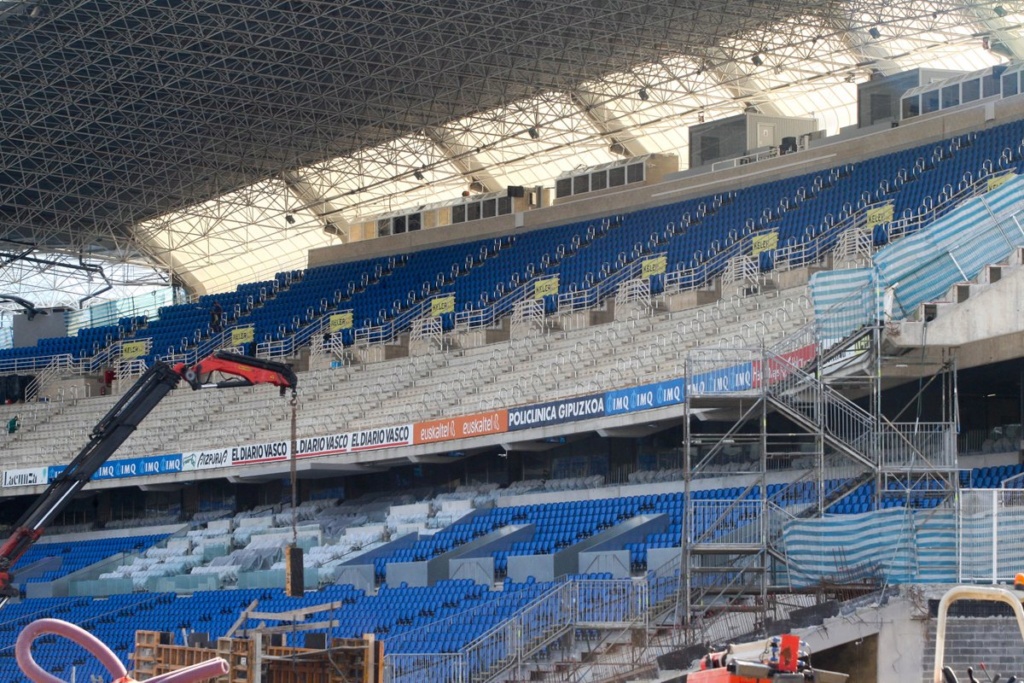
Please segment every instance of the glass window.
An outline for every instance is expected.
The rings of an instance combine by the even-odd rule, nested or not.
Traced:
[[[399,216],[392,219],[393,223],[393,234],[401,234],[406,232],[406,216]]]
[[[942,100],[941,107],[944,109],[956,106],[960,104],[959,91],[959,84],[955,84],[949,86],[943,87],[941,93]]]
[[[980,82],[977,78],[963,82],[961,85],[961,94],[962,102],[966,103],[978,100],[981,96],[980,91]]]
[[[459,204],[452,207],[452,223],[460,223],[466,221],[466,205],[463,204]]]
[[[627,166],[627,182],[630,183],[642,182],[644,179],[644,163],[638,163]]]
[[[466,220],[469,221],[479,220],[481,217],[481,203],[477,201],[467,204],[467,216]]]
[[[497,211],[498,215],[506,215],[512,213],[512,199],[506,196],[498,198],[497,203]]]
[[[563,178],[556,181],[556,198],[560,198],[572,195],[572,178]]]
[[[496,216],[496,199],[490,199],[482,201],[482,218],[488,218]]]
[[[1018,78],[1019,72],[1009,74],[1005,74],[1002,78],[1002,96],[1007,97],[1015,95],[1019,93],[1018,84]]]
[[[921,113],[925,114],[940,110],[939,109],[939,91],[937,90],[925,92],[921,97]]]
[[[590,188],[589,185],[589,175],[581,175],[573,178],[573,194],[580,194],[588,192]]]
[[[991,97],[999,94],[999,79],[997,75],[989,74],[982,78],[982,97]]]
[[[415,213],[407,216],[407,231],[411,232],[413,231],[417,231],[421,229],[421,214]]]
[[[920,114],[920,95],[913,95],[902,99],[902,119],[907,119],[915,117]]]
[[[609,168],[608,175],[608,183],[609,187],[615,187],[625,185],[625,167],[620,167]]]
[[[591,191],[595,191],[605,189],[607,186],[607,171],[602,170],[602,171],[592,173],[590,177]]]
[[[392,234],[391,229],[391,223],[390,219],[378,219],[377,224],[378,236],[387,236]]]

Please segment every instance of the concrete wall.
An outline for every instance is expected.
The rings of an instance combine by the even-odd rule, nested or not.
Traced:
[[[991,680],[980,669],[979,663],[984,662],[991,677],[999,673],[1004,681],[1012,674],[1024,675],[1024,641],[1014,619],[1007,617],[952,617],[947,622],[947,631],[945,663],[953,668],[960,681],[967,681],[966,667],[971,666],[975,671],[975,677],[981,681]],[[923,683],[931,683],[930,673],[934,662],[936,619],[929,619],[922,662],[924,674],[920,679]]]
[[[30,321],[28,315],[21,314],[13,316],[13,343],[14,347],[34,346],[41,338],[67,337],[67,328],[64,312],[49,312],[51,313],[35,315]]]

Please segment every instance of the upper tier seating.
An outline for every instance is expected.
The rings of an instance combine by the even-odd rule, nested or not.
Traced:
[[[925,145],[821,172],[777,180],[743,189],[507,237],[430,249],[407,255],[377,258],[278,274],[273,281],[241,284],[235,292],[201,297],[196,303],[162,308],[159,320],[134,333],[137,338],[153,337],[150,358],[185,352],[209,336],[210,309],[215,299],[223,306],[227,324],[254,324],[257,341],[281,340],[331,311],[352,309],[355,327],[381,325],[434,293],[455,293],[457,310],[470,310],[487,305],[535,275],[559,275],[562,292],[589,288],[633,261],[654,254],[666,254],[670,271],[724,266],[713,257],[753,231],[778,230],[780,247],[808,243],[862,206],[880,201],[893,201],[896,217],[922,214],[984,172],[1019,167],[1024,123],[1014,122],[938,143]],[[52,340],[31,348],[0,351],[0,359],[67,352],[85,356],[128,333],[122,326],[79,336],[78,341]],[[812,261],[833,245],[834,234],[825,242],[806,252]],[[351,331],[342,335],[350,343]]]

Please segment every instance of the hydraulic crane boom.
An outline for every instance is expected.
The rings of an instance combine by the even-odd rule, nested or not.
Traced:
[[[298,380],[290,367],[280,363],[220,351],[192,366],[180,363],[172,367],[159,361],[150,367],[98,423],[91,432],[88,443],[20,518],[13,533],[0,548],[0,596],[12,596],[12,567],[39,538],[53,519],[66,508],[74,496],[135,430],[141,422],[184,377],[193,389],[236,387],[267,383],[280,387],[282,396],[290,388],[294,393]],[[203,382],[203,376],[214,372],[231,375],[230,379],[215,383]]]

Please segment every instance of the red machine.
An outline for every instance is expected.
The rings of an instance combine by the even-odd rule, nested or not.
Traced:
[[[192,366],[181,363],[172,367],[159,361],[150,367],[98,423],[92,430],[88,443],[22,516],[15,526],[15,531],[0,548],[0,596],[0,607],[17,592],[12,590],[13,576],[10,569],[41,536],[50,522],[63,510],[103,464],[111,457],[142,421],[179,382],[183,377],[193,389],[222,388],[269,384],[280,387],[282,397],[290,387],[294,395],[297,384],[296,375],[288,365],[220,351]],[[217,382],[210,382],[212,373],[220,373],[230,378]]]
[[[807,653],[800,650],[801,642],[797,636],[788,634],[762,641],[741,645],[730,645],[726,650],[706,655],[701,661],[700,670],[687,675],[687,683],[804,683],[811,681],[818,683],[845,683],[849,675],[812,668]]]

